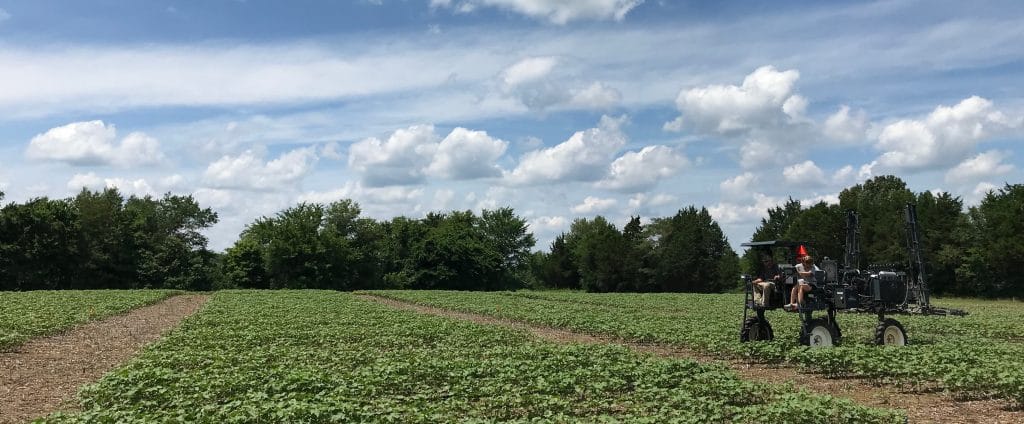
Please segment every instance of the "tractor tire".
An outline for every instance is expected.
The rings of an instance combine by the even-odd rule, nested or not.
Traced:
[[[740,335],[740,342],[761,341],[769,341],[773,340],[774,336],[772,328],[767,320],[756,317],[749,317],[743,324]]]
[[[837,326],[824,319],[819,318],[808,321],[805,326],[802,326],[800,336],[800,343],[806,346],[817,347],[830,347],[837,346],[840,341],[839,333]]]
[[[875,345],[900,346],[904,346],[910,343],[905,330],[898,320],[887,318],[879,323],[876,328],[875,335]]]

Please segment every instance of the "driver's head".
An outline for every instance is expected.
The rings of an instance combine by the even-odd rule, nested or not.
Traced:
[[[813,262],[813,258],[810,256],[812,255],[804,255],[804,256],[800,258],[800,262],[804,263],[805,264],[812,264]]]

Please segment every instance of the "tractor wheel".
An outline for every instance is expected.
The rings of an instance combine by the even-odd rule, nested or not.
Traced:
[[[743,324],[741,331],[740,338],[741,342],[758,341],[769,341],[773,340],[774,336],[772,328],[767,320],[756,317],[749,317]]]
[[[836,326],[828,322],[828,320],[819,318],[810,320],[801,328],[800,339],[801,344],[813,347],[830,347],[838,345],[839,341],[838,331]]]
[[[909,342],[906,332],[901,323],[894,319],[889,318],[882,321],[877,325],[875,333],[875,344],[879,345],[900,346],[906,346]]]

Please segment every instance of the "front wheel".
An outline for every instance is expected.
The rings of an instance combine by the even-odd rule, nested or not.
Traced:
[[[838,345],[840,341],[838,328],[827,320],[818,318],[810,320],[801,328],[800,341],[803,345],[814,347],[830,347]]]
[[[751,317],[744,321],[741,331],[740,338],[740,342],[759,341],[771,341],[774,337],[773,331],[768,321],[762,318],[755,317]]]
[[[882,321],[877,325],[875,333],[875,345],[900,346],[904,346],[908,344],[908,338],[906,332],[901,323],[894,319],[889,318]]]

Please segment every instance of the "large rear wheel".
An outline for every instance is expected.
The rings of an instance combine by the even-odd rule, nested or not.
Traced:
[[[741,342],[758,341],[771,341],[774,337],[773,331],[768,321],[762,318],[754,317],[749,317],[743,324],[741,331],[740,338]]]
[[[838,328],[827,320],[819,318],[810,320],[801,328],[800,341],[803,345],[814,347],[830,347],[838,345],[840,341]]]
[[[896,346],[904,346],[908,344],[908,338],[906,332],[901,323],[894,319],[888,318],[880,322],[876,328],[875,335],[875,344],[879,345]]]

